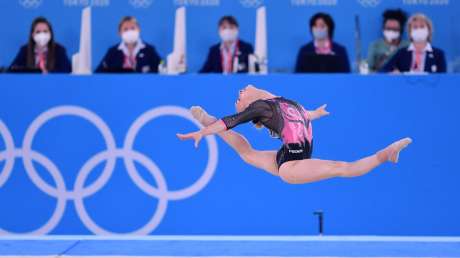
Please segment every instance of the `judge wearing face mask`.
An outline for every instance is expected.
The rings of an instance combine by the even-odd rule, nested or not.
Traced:
[[[221,42],[216,44],[211,47],[208,53],[207,60],[199,72],[202,73],[222,73],[226,74],[235,73],[247,73],[249,69],[248,66],[248,56],[254,52],[252,45],[243,41],[238,37],[239,31],[239,27],[236,19],[232,16],[224,16],[219,20],[218,27]]]
[[[408,47],[400,49],[388,62],[381,70],[382,72],[403,73],[446,73],[446,63],[445,56],[443,51],[431,45],[433,32],[433,26],[431,20],[423,14],[416,14],[411,16],[408,23],[408,31],[411,43]]]
[[[32,23],[30,31],[28,43],[20,48],[20,50],[8,70],[10,72],[54,73],[71,73],[71,65],[65,49],[63,46],[54,41],[54,36],[52,26],[45,17],[37,17]]]
[[[310,20],[310,31],[314,40],[301,47],[297,56],[297,60],[295,70],[296,73],[349,73],[350,69],[347,51],[343,46],[333,41],[333,38],[335,26],[334,22],[331,16],[325,13],[316,13]]]
[[[119,34],[121,38],[121,42],[108,50],[103,59],[95,71],[98,73],[122,73],[126,72],[145,73],[157,73],[161,59],[157,52],[153,46],[142,41],[140,37],[140,27],[136,19],[130,15],[122,18],[118,28]]]
[[[379,71],[396,52],[396,51],[409,45],[409,41],[403,40],[402,36],[404,28],[407,18],[405,12],[400,9],[394,10],[386,10],[383,15],[383,38],[376,41],[371,44],[368,51],[368,63],[370,71],[373,72]]]

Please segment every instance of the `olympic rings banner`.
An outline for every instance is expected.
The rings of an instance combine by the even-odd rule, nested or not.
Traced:
[[[362,56],[366,57],[369,44],[382,36],[382,14],[386,8],[401,8],[411,14],[422,11],[433,20],[434,30],[433,45],[445,51],[450,71],[460,72],[460,49],[457,44],[460,40],[460,24],[457,20],[457,16],[460,11],[460,1],[456,0],[9,0],[0,1],[0,24],[15,24],[3,28],[0,37],[0,67],[9,66],[21,46],[27,42],[31,23],[34,18],[40,15],[47,17],[53,26],[56,40],[65,46],[70,56],[79,51],[81,10],[88,6],[92,6],[92,64],[94,68],[98,65],[109,47],[117,44],[120,40],[117,30],[119,22],[124,15],[136,15],[141,27],[141,36],[143,40],[154,45],[163,59],[173,51],[174,20],[175,10],[184,5],[186,9],[187,43],[187,72],[196,73],[204,63],[210,46],[218,42],[217,24],[220,17],[233,14],[238,20],[240,27],[240,37],[254,45],[255,35],[256,8],[266,6],[267,16],[268,66],[271,73],[289,73],[294,70],[297,54],[301,46],[311,40],[308,21],[315,12],[326,12],[332,14],[336,25],[334,39],[347,48],[351,64],[355,68],[356,46],[355,16],[359,16],[361,33]]]
[[[199,76],[166,77],[158,76],[86,76],[0,76],[0,234],[312,234],[316,234],[317,222],[312,212],[319,210],[325,211],[325,234],[410,235],[460,235],[458,197],[460,193],[457,161],[460,127],[457,76],[410,77],[368,76]],[[208,136],[196,150],[191,142],[180,142],[175,133],[196,130],[200,127],[187,110],[191,105],[199,105],[218,117],[233,113],[237,90],[250,82],[285,97],[294,99],[311,109],[327,102],[331,115],[314,122],[314,158],[352,161],[372,153],[396,139],[406,136],[412,136],[415,143],[402,153],[398,165],[384,165],[364,177],[349,179],[340,178],[306,185],[288,185],[276,177],[245,164],[232,149],[215,136]],[[244,125],[235,129],[244,134],[256,149],[277,150],[280,142],[270,138],[265,130],[259,130],[250,125]]]

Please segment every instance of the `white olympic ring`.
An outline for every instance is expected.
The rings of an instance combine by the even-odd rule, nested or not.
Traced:
[[[141,128],[148,122],[160,116],[167,115],[176,115],[192,121],[196,125],[201,128],[201,125],[191,115],[189,111],[183,108],[170,106],[164,106],[146,112],[139,117],[132,125],[129,129],[124,144],[124,150],[132,150],[135,137]],[[209,146],[208,151],[209,158],[203,175],[193,184],[185,189],[167,192],[169,200],[178,200],[188,198],[201,190],[208,183],[212,176],[217,165],[217,145],[215,141],[215,138],[207,137],[206,140]],[[157,197],[159,196],[155,188],[148,184],[138,173],[131,159],[124,159],[125,165],[131,178],[138,183],[140,188],[145,192]]]
[[[0,172],[0,188],[6,183],[13,170],[16,158],[22,158],[26,173],[33,183],[42,191],[48,195],[57,198],[56,208],[51,217],[42,227],[25,234],[46,234],[52,231],[59,223],[64,214],[67,202],[70,200],[74,201],[76,211],[82,222],[90,231],[96,234],[120,234],[103,228],[96,224],[90,216],[84,205],[84,199],[94,194],[104,187],[111,177],[114,170],[117,158],[122,158],[129,176],[133,182],[137,186],[145,193],[158,199],[157,209],[148,222],[141,228],[127,234],[149,234],[160,224],[166,212],[168,201],[185,199],[199,192],[209,183],[217,167],[218,151],[216,138],[212,136],[206,137],[209,158],[203,174],[195,183],[183,189],[168,191],[166,180],[157,165],[147,156],[132,149],[136,137],[140,129],[147,123],[161,116],[178,116],[192,122],[197,126],[201,128],[200,124],[193,118],[187,109],[176,106],[164,106],[148,110],[137,119],[129,129],[125,139],[123,148],[117,148],[115,141],[110,129],[102,119],[94,113],[84,108],[76,106],[58,106],[45,111],[34,120],[26,131],[23,142],[22,149],[15,148],[13,138],[6,125],[0,119],[0,134],[5,146],[5,150],[0,152],[0,162],[6,161]],[[73,190],[68,190],[61,172],[55,164],[45,156],[32,149],[33,140],[39,129],[48,121],[61,116],[76,116],[82,118],[91,123],[98,129],[105,141],[106,149],[96,154],[87,160],[78,172],[74,185]],[[156,181],[156,187],[152,186],[143,179],[134,165],[134,161],[138,162],[148,170]],[[105,161],[106,163],[100,176],[91,185],[85,186],[85,180],[97,165]],[[55,188],[42,179],[34,166],[34,161],[45,168],[51,175],[55,183]],[[0,234],[17,234],[0,228]]]
[[[32,149],[32,142],[39,128],[48,121],[54,118],[65,115],[79,116],[93,123],[100,131],[106,143],[107,149],[110,153],[114,152],[116,148],[114,139],[108,126],[95,114],[87,110],[80,107],[68,106],[62,106],[53,108],[43,113],[36,118],[29,127],[25,134],[23,145],[23,154],[24,152],[23,160],[26,171],[33,182],[44,192],[54,197],[58,197],[54,189],[41,178],[35,169],[29,155]],[[115,157],[111,156],[108,160],[101,175],[89,188],[83,195],[88,196],[96,192],[108,181],[115,166]],[[74,198],[75,191],[71,192],[67,192],[65,196],[69,199]]]
[[[64,214],[67,201],[65,197],[65,185],[64,180],[57,167],[48,159],[44,156],[34,151],[29,154],[32,160],[36,161],[44,167],[50,172],[52,177],[56,184],[58,194],[57,197],[57,204],[54,212],[50,219],[41,227],[35,230],[30,231],[25,234],[45,234],[49,232],[56,227],[59,222]],[[16,158],[23,157],[23,154],[21,150],[15,150],[12,159]],[[17,234],[0,228],[0,235],[9,234]],[[2,157],[0,153],[0,160],[2,160]],[[11,174],[11,171],[7,172]]]
[[[138,230],[127,233],[130,234],[147,234],[154,230],[160,223],[166,211],[168,198],[166,193],[167,191],[165,179],[156,165],[148,158],[146,156],[134,151],[126,152],[123,150],[117,150],[115,154],[118,157],[134,159],[138,161],[148,169],[155,179],[159,188],[159,195],[154,197],[160,198],[159,199],[156,212],[145,226]],[[80,189],[84,187],[84,182],[90,172],[95,166],[113,156],[113,153],[109,153],[107,150],[94,156],[84,165],[75,182],[75,189]],[[78,196],[75,200],[75,204],[78,215],[82,218],[82,221],[86,227],[97,234],[104,235],[113,234],[115,233],[104,229],[99,226],[92,220],[87,212],[83,203],[83,196]]]
[[[7,181],[12,171],[12,169],[14,165],[15,158],[14,157],[14,143],[13,138],[9,131],[4,123],[0,120],[0,134],[3,138],[5,145],[6,150],[2,152],[0,152],[0,161],[2,160],[6,160],[6,163],[3,169],[1,170],[0,175],[0,187]]]

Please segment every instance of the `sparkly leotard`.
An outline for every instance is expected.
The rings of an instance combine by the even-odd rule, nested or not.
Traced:
[[[299,160],[311,158],[312,150],[312,125],[307,111],[299,104],[294,101],[280,97],[264,100],[258,100],[249,105],[245,110],[237,114],[222,118],[228,130],[240,124],[251,121],[255,123],[260,123],[270,130],[270,135],[282,139],[283,145],[277,154],[277,162],[279,167],[285,162],[293,160]]]

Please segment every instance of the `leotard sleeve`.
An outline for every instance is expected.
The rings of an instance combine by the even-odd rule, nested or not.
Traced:
[[[239,113],[222,118],[222,120],[228,129],[234,128],[236,126],[240,124],[255,120],[258,121],[264,118],[271,118],[273,114],[272,108],[266,101],[262,100],[258,100],[249,105],[245,110]]]

